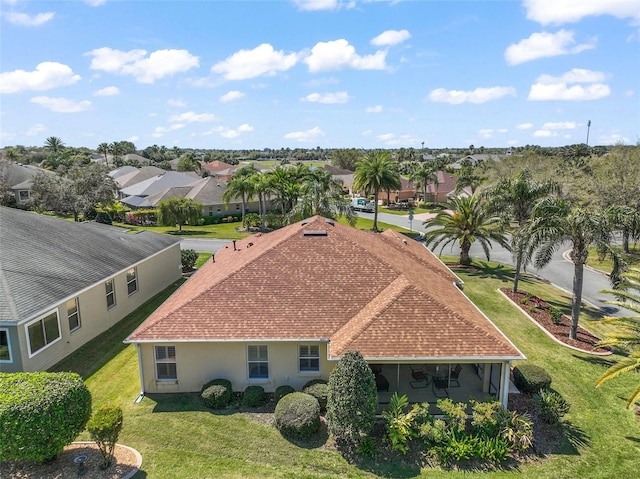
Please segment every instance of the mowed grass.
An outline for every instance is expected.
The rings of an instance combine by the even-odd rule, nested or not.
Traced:
[[[173,226],[134,226],[123,224],[113,224],[125,228],[133,231],[145,230],[157,233],[190,238],[228,239],[230,240],[237,239],[241,239],[252,235],[254,232],[237,231],[241,226],[241,222],[233,222],[229,223],[225,223],[197,226],[184,225],[182,230]]]
[[[589,250],[589,254],[587,262],[587,265],[591,267],[602,271],[609,275],[612,272],[613,266],[613,261],[609,255],[602,259],[599,258],[595,247],[591,247]],[[614,249],[619,253],[621,257],[626,263],[628,267],[636,268],[640,267],[640,243],[631,243],[629,246],[629,253],[623,253],[621,246],[614,246]]]
[[[494,263],[478,262],[478,271],[455,270],[465,283],[464,292],[509,337],[531,362],[543,366],[553,377],[552,387],[563,395],[573,407],[565,418],[564,437],[547,457],[516,467],[485,471],[471,467],[458,472],[404,465],[400,459],[386,465],[368,461],[359,464],[348,464],[336,451],[316,446],[299,447],[284,439],[273,426],[257,422],[240,413],[216,413],[202,407],[196,394],[147,395],[140,404],[133,403],[140,390],[136,350],[133,345],[123,345],[122,341],[178,284],[171,287],[110,331],[67,359],[57,370],[73,370],[82,373],[92,393],[94,408],[107,404],[119,404],[124,410],[124,426],[118,442],[137,448],[143,456],[142,471],[136,475],[136,479],[173,478],[367,478],[371,477],[432,478],[624,478],[636,477],[640,454],[640,423],[633,412],[624,408],[630,392],[637,386],[638,376],[631,374],[615,379],[596,389],[593,384],[606,368],[621,356],[595,357],[565,348],[554,342],[497,292],[498,288],[511,286],[512,269]],[[568,309],[571,300],[565,293],[531,277],[524,277],[520,287]],[[593,330],[605,331],[594,311],[581,320]],[[87,357],[96,347],[104,351],[94,357]],[[79,439],[89,439],[84,432]]]

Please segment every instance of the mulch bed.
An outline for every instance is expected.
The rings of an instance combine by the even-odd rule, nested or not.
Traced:
[[[579,349],[591,353],[605,354],[611,351],[607,348],[600,348],[595,345],[600,339],[579,325],[576,339],[570,339],[569,334],[571,323],[571,318],[565,315],[562,316],[562,321],[558,324],[554,323],[549,312],[549,305],[539,298],[537,302],[527,292],[521,291],[515,293],[509,288],[501,288],[500,291],[508,297],[523,311],[536,321],[542,327],[559,341],[565,344]],[[530,299],[524,303],[520,302],[529,297]]]

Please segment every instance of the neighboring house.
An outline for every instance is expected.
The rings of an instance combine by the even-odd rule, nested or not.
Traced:
[[[437,202],[439,203],[448,201],[453,195],[456,188],[457,181],[455,175],[442,170],[439,170],[436,174],[438,180],[438,184],[430,183],[427,186],[427,201]]]
[[[125,204],[129,204],[126,200],[128,197],[135,196],[144,198],[164,191],[170,188],[189,186],[194,184],[201,179],[196,173],[187,173],[161,170],[161,173],[141,181],[119,189],[119,197]]]
[[[125,188],[165,173],[167,171],[154,166],[147,166],[139,168],[127,165],[110,172],[109,174],[114,180],[119,189]]]
[[[223,180],[228,181],[238,167],[218,160],[210,162],[201,162],[201,167],[203,171],[207,171],[210,176],[214,176],[218,178]]]
[[[379,200],[385,201],[388,203],[407,202],[407,201],[416,197],[416,192],[415,183],[411,180],[406,177],[400,176],[401,186],[399,190],[384,191],[380,191],[379,196]]]
[[[0,371],[7,372],[46,370],[89,341],[112,326],[181,277],[181,257],[179,241],[172,237],[143,231],[132,234],[123,229],[92,222],[77,223],[0,206]]]
[[[5,168],[3,168],[1,181],[5,184],[15,197],[17,207],[22,208],[26,207],[31,196],[31,188],[34,177],[40,173],[48,173],[48,171],[33,165],[27,165],[19,163],[8,162]]]
[[[266,234],[260,234],[239,240],[219,251],[124,341],[137,346],[142,393],[194,392],[212,378],[231,379],[234,390],[242,391],[249,385],[261,385],[269,393],[285,383],[299,389],[311,378],[327,379],[338,361],[348,350],[359,350],[375,372],[381,401],[388,401],[395,390],[411,399],[434,402],[438,392],[426,375],[452,371],[445,384],[452,399],[496,398],[506,405],[511,362],[525,357],[459,289],[461,280],[423,245],[389,229],[380,235],[363,231],[317,216]],[[413,367],[424,371],[424,381],[412,380]],[[455,387],[454,371],[461,371]]]
[[[321,168],[330,173],[333,179],[338,181],[342,183],[345,194],[353,195],[353,190],[354,172],[350,170],[346,169],[341,169],[328,164],[324,164]]]

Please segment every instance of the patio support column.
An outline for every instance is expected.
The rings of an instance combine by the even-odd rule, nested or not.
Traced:
[[[510,373],[510,361],[505,361],[507,362],[502,363],[501,371],[499,399],[505,409],[507,406],[509,389]]]
[[[483,382],[482,391],[485,393],[489,393],[490,391],[491,373],[491,364],[489,363],[485,363],[482,365],[483,369]]]
[[[399,391],[400,381],[400,364],[397,364],[397,369],[396,386],[396,391]]]

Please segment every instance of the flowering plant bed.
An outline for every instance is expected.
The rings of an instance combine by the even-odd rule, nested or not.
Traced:
[[[524,291],[519,291],[515,293],[509,288],[501,288],[500,291],[551,336],[561,343],[573,348],[590,353],[599,354],[611,354],[611,351],[607,348],[596,347],[596,343],[601,339],[579,325],[576,339],[569,339],[569,333],[571,326],[571,318],[563,314],[557,322],[552,319],[551,308],[545,301]]]

